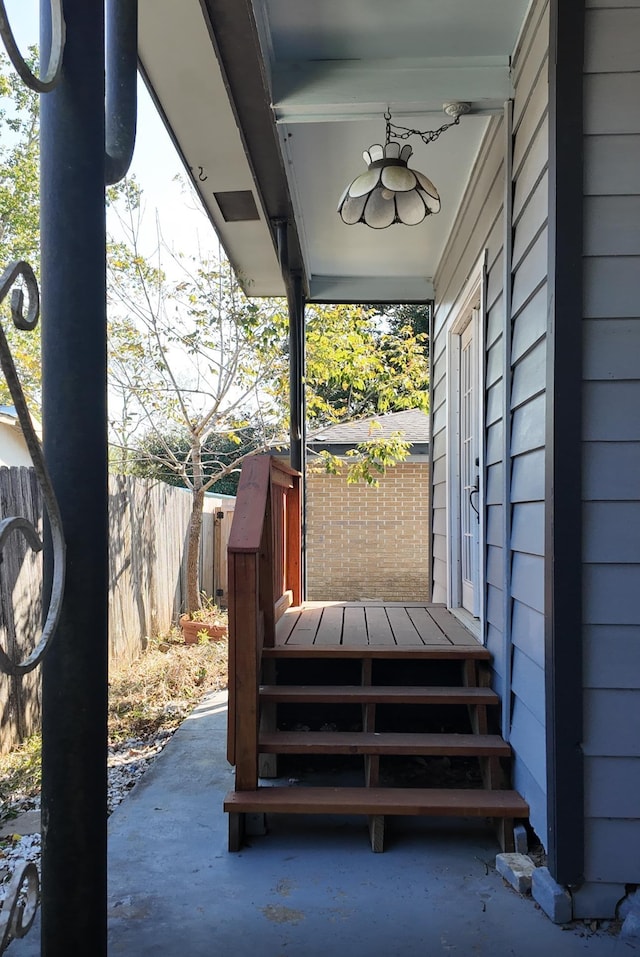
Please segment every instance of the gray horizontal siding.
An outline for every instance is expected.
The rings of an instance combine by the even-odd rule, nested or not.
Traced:
[[[512,775],[513,785],[522,795],[526,795],[530,808],[530,818],[539,835],[545,835],[547,830],[546,784],[541,785],[535,776],[531,773],[523,760],[516,760],[514,764]],[[537,736],[541,733],[540,729],[536,729]]]
[[[536,449],[544,447],[545,441],[545,394],[536,396],[526,403],[515,410],[512,419],[512,455],[518,455]]]
[[[584,688],[620,688],[640,690],[640,670],[638,666],[638,648],[640,644],[640,625],[587,625],[584,630]]]
[[[585,39],[585,59],[584,68],[586,73],[593,74],[635,72],[639,66],[640,8],[630,8],[613,11],[602,9],[592,9],[587,14],[587,27]]]
[[[587,799],[585,805],[585,811],[588,817],[606,817],[611,816],[634,819],[638,817],[638,796],[640,792],[640,761],[627,757],[588,757],[585,762],[585,778]]]
[[[584,401],[583,437],[587,442],[602,441],[639,442],[640,438],[640,380],[613,380],[611,381],[591,381],[585,382],[583,391]]]
[[[583,487],[583,496],[585,500],[605,500],[612,501],[637,499],[640,495],[640,442],[612,441],[602,440],[583,443],[585,464]]]
[[[630,883],[638,883],[638,862],[640,858],[640,819],[631,820],[596,818],[589,819],[585,839],[585,870],[587,875],[598,875],[597,880],[605,882]]]
[[[588,149],[585,156],[585,195],[623,195],[630,196],[640,194],[640,135],[591,135],[588,142]]]
[[[486,619],[489,626],[492,626],[495,634],[499,633],[503,636],[504,628],[504,606],[502,589],[489,585],[487,589],[486,614]],[[493,655],[493,661],[492,666],[496,674],[502,675],[504,666],[504,653],[502,643],[497,642],[497,636],[494,641],[494,645],[491,651]]]
[[[514,763],[514,773],[517,778],[519,765],[524,765],[535,782],[540,793],[544,794],[546,790],[546,759],[544,725],[534,716],[517,694],[514,698],[511,743],[517,757]],[[531,806],[531,795],[526,795],[530,803],[532,818],[532,823],[542,838],[546,835],[539,832],[539,817],[546,814],[546,802],[542,808],[538,805]]]
[[[640,603],[637,598],[640,593],[640,565],[632,564],[598,564],[592,563],[584,565],[583,576],[583,588],[584,602],[583,613],[585,624],[635,625],[640,624]],[[640,643],[638,646],[636,667],[640,668]],[[619,683],[623,683],[624,679],[620,674]],[[640,716],[640,697],[637,703]]]
[[[638,357],[640,353],[640,319],[624,319],[606,318],[603,319],[584,320],[583,329],[585,344],[583,352],[583,377],[588,380],[609,380],[634,379],[637,374]]]
[[[512,693],[517,696],[532,714],[542,727],[545,722],[545,695],[544,672],[535,661],[522,652],[519,648],[515,646],[513,656]]]
[[[537,395],[545,391],[546,373],[546,343],[543,339],[527,354],[519,361],[514,370],[512,383],[511,404],[512,410],[523,405]]]
[[[586,502],[583,506],[583,560],[588,563],[640,564],[640,500],[635,501],[614,501]]]
[[[512,343],[512,363],[517,362],[534,344],[542,339],[546,335],[547,312],[547,292],[546,283],[541,283],[539,287],[519,313],[513,332]]]
[[[586,755],[630,757],[640,758],[640,736],[638,732],[638,692],[633,689],[610,688],[606,689],[584,689],[584,733],[583,750]]]
[[[515,552],[512,557],[512,596],[514,600],[521,602],[531,608],[542,613],[544,606],[544,561],[542,557],[527,553]]]
[[[586,196],[584,205],[585,219],[584,251],[587,256],[640,256],[640,195]]]
[[[637,799],[640,792],[640,739],[637,732],[640,709],[640,507],[640,300],[637,289],[640,266],[640,122],[637,105],[640,82],[640,3],[593,1],[587,5],[585,54],[584,301],[583,344],[583,594],[584,639],[583,650],[585,787],[585,877],[591,882],[638,882],[640,853],[640,824]]]
[[[585,286],[584,290],[585,318],[637,318],[640,314],[640,302],[638,296],[638,275],[640,275],[640,255],[630,256],[612,256],[589,257],[585,262]]]
[[[543,613],[519,602],[514,603],[512,622],[514,647],[520,648],[530,659],[536,663],[541,670],[544,668],[544,618]]]
[[[453,305],[483,249],[487,249],[489,269],[489,295],[492,301],[491,313],[494,317],[492,338],[496,351],[497,366],[501,368],[498,326],[503,315],[502,286],[496,279],[502,269],[502,153],[501,120],[493,119],[489,124],[456,221],[435,276],[436,302],[434,321],[435,336],[433,345],[434,367],[432,384],[434,463],[433,506],[433,600],[446,601],[448,589],[446,489],[447,473],[446,445],[447,405],[446,356],[448,323]],[[491,415],[496,419],[496,395]],[[496,371],[494,381],[500,376]]]
[[[540,449],[523,454],[513,459],[512,466],[511,499],[514,504],[520,502],[542,501],[544,497],[544,450]]]
[[[511,546],[514,551],[525,551],[541,557],[544,555],[544,502],[535,501],[521,504],[514,512],[511,533]]]
[[[485,491],[485,498],[487,506],[494,506],[502,504],[502,491],[504,479],[504,472],[503,463],[499,462],[487,468]]]
[[[510,739],[514,752],[513,782],[529,802],[531,822],[544,844],[546,837],[546,754],[544,658],[544,474],[547,298],[548,250],[548,62],[549,22],[548,3],[533,4],[529,25],[522,42],[523,65],[515,57],[514,74],[516,87],[514,115],[512,303],[510,456],[511,460],[511,565],[512,719]]]
[[[503,538],[503,505],[487,506],[486,537],[487,545],[491,545],[502,546]]]

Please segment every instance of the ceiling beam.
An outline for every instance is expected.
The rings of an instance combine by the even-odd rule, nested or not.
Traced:
[[[509,57],[442,57],[438,58],[371,60],[367,61],[333,60],[283,63],[274,65],[272,77],[273,107],[277,122],[291,124],[295,123],[378,118],[389,107],[396,119],[405,115],[441,114],[443,102],[460,100],[471,103],[473,112],[482,114],[501,111],[504,103],[512,94]]]
[[[313,275],[309,281],[310,302],[323,303],[390,303],[405,302],[420,303],[429,301],[434,298],[433,280],[419,276],[402,277],[394,276],[327,276]]]

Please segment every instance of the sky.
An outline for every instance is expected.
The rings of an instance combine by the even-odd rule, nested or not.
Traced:
[[[184,167],[147,92],[142,80],[138,77],[138,122],[136,144],[130,174],[135,175],[143,191],[147,240],[150,247],[154,242],[155,230],[155,212],[158,211],[164,235],[170,236],[175,249],[188,253],[197,251],[198,245],[209,246],[217,252],[218,244],[213,229],[203,214],[192,209],[192,202],[174,177],[184,175]],[[39,0],[5,0],[6,9],[15,38],[22,50],[39,41]]]

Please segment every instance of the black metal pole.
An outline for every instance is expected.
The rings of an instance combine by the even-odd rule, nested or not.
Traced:
[[[62,619],[52,648],[43,665],[42,904],[42,956],[47,957],[106,956],[106,756],[108,555],[106,403],[105,160],[104,0],[63,0],[66,40],[62,80],[54,91],[41,98],[41,178],[43,413],[45,455],[61,510],[67,545],[67,580]],[[47,49],[49,3],[42,3],[42,49]]]
[[[301,513],[302,527],[301,546],[302,550],[301,561],[302,593],[303,600],[306,596],[306,400],[304,383],[306,371],[305,305],[303,291],[302,278],[300,274],[295,274],[292,278],[292,323],[294,330],[293,348],[296,362],[292,362],[292,378],[295,372],[295,383],[292,390],[292,410],[295,402],[297,437],[295,453],[296,461],[294,467],[302,474],[301,491]]]

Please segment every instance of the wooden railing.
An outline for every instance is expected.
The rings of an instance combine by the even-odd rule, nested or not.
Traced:
[[[247,459],[242,468],[228,550],[229,642],[229,684],[228,761],[236,766],[236,790],[250,790],[257,788],[258,770],[258,696],[261,673],[262,648],[274,646],[276,623],[287,607],[301,603],[301,518],[300,475],[281,460],[267,454]]]

